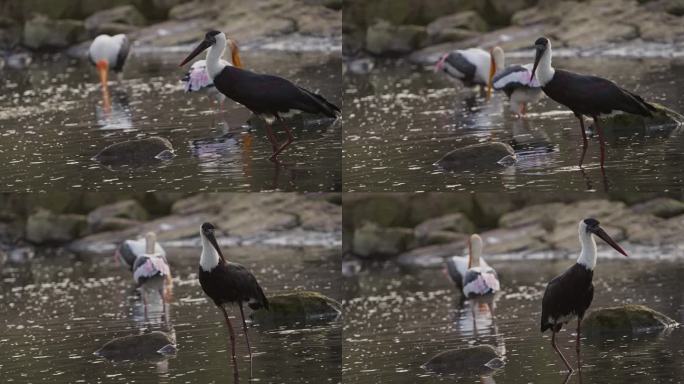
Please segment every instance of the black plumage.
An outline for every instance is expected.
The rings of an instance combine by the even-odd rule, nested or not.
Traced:
[[[493,84],[496,84],[499,80],[506,77],[511,74],[520,72],[521,73],[526,73],[527,69],[520,65],[511,65],[500,71],[496,73],[492,80]],[[513,93],[516,89],[529,87],[528,84],[524,84],[520,82],[516,81],[510,81],[505,84],[501,89],[510,98]]]
[[[128,38],[124,35],[120,50],[117,55],[117,60],[114,66],[111,67],[114,72],[121,72],[129,54],[130,46],[130,42]]]
[[[593,275],[593,271],[580,264],[576,263],[560,275],[551,280],[548,284],[542,300],[541,332],[551,329],[555,332],[559,332],[564,323],[575,317],[581,321],[586,311],[589,307],[593,299],[594,287],[592,281]]]
[[[453,52],[449,53],[445,60],[445,64],[455,69],[459,72],[463,74],[463,77],[458,77],[466,86],[470,87],[476,85],[487,85],[475,80],[476,66],[465,58],[460,52]],[[449,71],[447,66],[445,68],[445,72],[452,75]]]
[[[268,301],[262,289],[253,274],[240,264],[225,261],[221,259],[216,267],[210,271],[204,271],[200,266],[199,271],[199,279],[202,289],[213,301],[218,306],[225,304],[241,304],[247,302],[250,308],[255,310],[263,307],[268,309]]]

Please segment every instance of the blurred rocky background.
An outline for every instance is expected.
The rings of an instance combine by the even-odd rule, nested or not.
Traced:
[[[684,257],[684,203],[681,196],[646,194],[606,195],[583,193],[475,193],[386,193],[374,194],[356,193],[344,195],[343,244],[347,259],[374,261],[392,261],[404,267],[440,267],[446,257],[464,254],[468,235],[480,232],[485,243],[484,255],[510,255],[517,258],[549,256],[576,257],[579,251],[577,224],[580,219],[591,217],[598,219],[606,230],[616,241],[630,244],[633,250],[646,249],[651,257]],[[598,241],[600,250],[606,245]],[[638,251],[634,256],[646,256]]]
[[[551,38],[555,47],[579,48],[583,50],[614,46],[637,47],[646,44],[660,44],[684,48],[684,0],[592,0],[580,1],[540,0],[345,0],[343,17],[344,49],[345,56],[356,57],[365,55],[386,56],[412,55],[412,59],[417,62],[430,53],[448,51],[454,49],[499,45],[508,51],[528,48],[540,34]]]
[[[112,34],[127,33],[136,46],[159,48],[195,43],[210,29],[218,29],[230,35],[242,45],[288,44],[309,38],[341,42],[342,0],[0,0],[0,51],[4,57],[23,50],[40,51],[59,51],[80,44],[80,53],[96,35],[103,33]]]
[[[113,194],[103,193],[52,193],[48,194],[0,194],[0,266],[6,262],[22,263],[32,258],[39,247],[42,254],[111,254],[117,245],[125,239],[137,238],[149,231],[155,231],[163,246],[199,246],[199,228],[202,222],[208,221],[218,226],[217,236],[232,245],[264,244],[269,245],[319,245],[327,247],[339,246],[341,239],[341,198],[339,194],[266,193],[262,194],[236,193],[199,194],[165,193]]]

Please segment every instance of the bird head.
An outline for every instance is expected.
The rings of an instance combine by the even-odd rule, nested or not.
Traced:
[[[210,47],[215,45],[220,42],[225,43],[226,38],[224,34],[219,31],[213,30],[206,33],[204,38],[188,56],[181,62],[179,66],[183,66],[186,64],[202,52]]]
[[[627,257],[627,253],[600,227],[600,222],[593,218],[588,218],[580,221],[580,232],[584,231],[588,234],[593,234],[600,238],[621,254]]]
[[[434,72],[438,72],[444,69],[444,64],[449,55],[449,53],[446,53],[442,55],[435,65],[434,70]]]
[[[204,240],[208,241],[210,245],[214,248],[221,258],[221,259],[225,259],[224,258],[216,240],[215,235],[215,229],[214,225],[208,222],[201,224],[200,235],[203,241],[203,247],[204,245]]]
[[[530,82],[533,79],[538,65],[543,55],[550,46],[550,40],[545,37],[539,37],[535,42],[535,59],[533,67],[530,78]]]

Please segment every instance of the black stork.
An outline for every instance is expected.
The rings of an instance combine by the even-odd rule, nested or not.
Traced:
[[[494,47],[488,52],[479,48],[473,48],[462,50],[457,50],[444,54],[435,65],[435,71],[444,71],[448,76],[462,81],[465,86],[470,87],[477,85],[484,91],[486,88],[486,98],[489,99],[491,95],[492,80],[495,74],[504,68],[504,51],[499,47]]]
[[[551,280],[547,285],[542,301],[541,326],[541,332],[545,332],[549,328],[552,332],[551,345],[563,361],[569,372],[574,371],[556,344],[555,337],[564,325],[577,317],[576,351],[578,358],[578,369],[581,369],[580,350],[581,324],[583,316],[593,300],[594,288],[592,281],[594,269],[596,265],[597,252],[596,243],[592,235],[596,235],[607,243],[622,255],[627,256],[627,254],[600,226],[598,220],[590,218],[579,221],[579,237],[581,245],[581,251],[576,263],[560,275]]]
[[[600,77],[583,75],[559,69],[554,69],[551,64],[552,58],[552,51],[549,39],[541,37],[535,41],[536,54],[531,79],[536,76],[545,94],[555,101],[568,107],[579,120],[583,141],[583,151],[580,161],[581,167],[588,144],[584,126],[583,116],[588,116],[593,118],[598,133],[600,144],[600,165],[603,170],[605,155],[605,144],[602,129],[599,123],[599,116],[617,110],[648,117],[651,117],[656,108],[637,95],[620,87],[612,81]]]
[[[469,251],[468,257],[453,256],[447,260],[447,271],[451,279],[461,291],[465,298],[470,298],[494,294],[500,290],[500,285],[496,271],[486,263],[486,262],[481,256],[483,248],[483,241],[479,235],[473,234],[470,238],[468,243]]]
[[[236,366],[235,339],[235,334],[224,305],[233,303],[237,303],[239,307],[249,355],[251,362],[252,355],[243,308],[243,302],[247,302],[250,309],[269,308],[269,303],[262,289],[253,274],[240,264],[227,261],[222,254],[215,237],[215,227],[210,223],[202,223],[200,231],[200,235],[202,243],[202,250],[199,269],[199,279],[202,289],[213,301],[216,306],[221,309],[228,329],[231,343],[231,354],[233,362]]]
[[[112,36],[105,34],[101,34],[94,39],[89,48],[89,59],[92,64],[96,66],[100,77],[100,81],[103,89],[107,88],[108,69],[117,73],[121,72],[128,56],[130,48],[130,43],[126,35],[120,34]]]
[[[280,147],[270,127],[275,120],[282,120],[281,115],[293,110],[298,110],[309,113],[322,115],[332,118],[337,118],[340,111],[339,107],[329,102],[322,96],[298,86],[281,77],[256,73],[232,66],[222,65],[220,60],[226,45],[227,40],[225,34],[219,31],[211,31],[206,33],[204,40],[180,63],[181,67],[205,50],[209,48],[206,58],[206,67],[216,89],[231,99],[244,106],[256,115],[262,117],[267,123],[267,134],[273,149],[273,153],[270,159],[275,162],[279,154],[292,143],[294,139],[290,127],[284,127],[288,137],[286,142]]]

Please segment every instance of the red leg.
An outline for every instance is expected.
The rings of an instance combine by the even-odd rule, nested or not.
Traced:
[[[242,319],[243,328],[247,344],[250,360],[252,359],[252,355],[251,348],[249,340],[248,332],[246,324],[245,319],[242,302],[239,302],[239,306]]]
[[[570,372],[574,371],[560,350],[557,346],[555,340],[556,331],[552,328],[552,338],[551,343],[553,348],[561,358],[563,361],[569,372]]]
[[[593,117],[595,125],[597,129],[598,134],[600,143],[600,165],[602,169],[604,168],[605,154],[605,142],[602,128],[599,124],[598,117],[594,116],[596,117]]]
[[[235,334],[231,323],[228,316],[227,312],[223,306],[221,306],[223,305],[219,306],[223,312],[225,320],[226,323],[228,327],[231,345],[231,353],[233,364],[237,367],[236,355],[235,348]]]
[[[583,116],[581,115],[576,115],[579,120],[580,124],[583,141],[583,148],[582,153],[579,164],[580,168],[582,166],[585,155],[587,150],[588,144],[588,142],[585,130]]]
[[[272,149],[274,154],[276,153],[278,149],[278,145],[277,140],[273,133],[271,125],[267,123],[266,128],[266,130],[267,136],[272,146]]]
[[[284,127],[285,130],[288,136],[287,140],[271,157],[271,161],[276,161],[277,156],[285,149],[294,141],[294,138],[291,129],[288,127]]]
[[[581,322],[582,318],[578,317],[577,328],[576,343],[576,347],[578,366],[578,370],[582,371],[581,370],[581,339],[580,341],[581,333]]]

